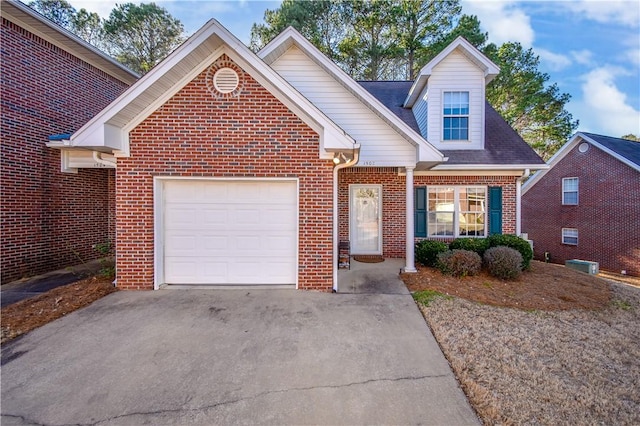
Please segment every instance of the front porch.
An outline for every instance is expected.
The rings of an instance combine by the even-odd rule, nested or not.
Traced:
[[[405,260],[401,258],[386,258],[383,262],[375,263],[365,263],[357,261],[351,255],[350,264],[350,269],[339,269],[338,276],[338,293],[351,294],[409,294],[408,290],[399,276],[401,269],[405,267]]]

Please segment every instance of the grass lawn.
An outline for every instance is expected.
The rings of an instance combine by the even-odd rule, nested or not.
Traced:
[[[431,268],[421,268],[417,274],[407,274],[402,277],[416,300],[467,396],[485,424],[640,424],[640,288],[580,273],[561,266],[533,261],[531,269],[514,282],[502,281],[484,274],[473,277],[456,278],[445,276]],[[633,284],[640,284],[639,279],[627,278]]]

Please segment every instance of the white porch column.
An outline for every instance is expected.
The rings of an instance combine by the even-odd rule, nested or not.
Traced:
[[[417,272],[415,265],[414,238],[414,199],[413,176],[414,167],[410,166],[406,168],[406,247],[405,263],[404,272],[410,273]]]

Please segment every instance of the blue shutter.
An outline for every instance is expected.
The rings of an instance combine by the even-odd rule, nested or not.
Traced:
[[[502,234],[502,187],[489,187],[489,234]]]
[[[427,215],[426,187],[416,187],[414,191],[415,196],[414,201],[414,208],[415,212],[414,217],[414,231],[415,237],[427,237],[426,221]]]

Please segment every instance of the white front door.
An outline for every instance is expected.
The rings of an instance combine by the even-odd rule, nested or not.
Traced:
[[[351,254],[382,254],[382,189],[381,185],[350,185],[350,232]]]

